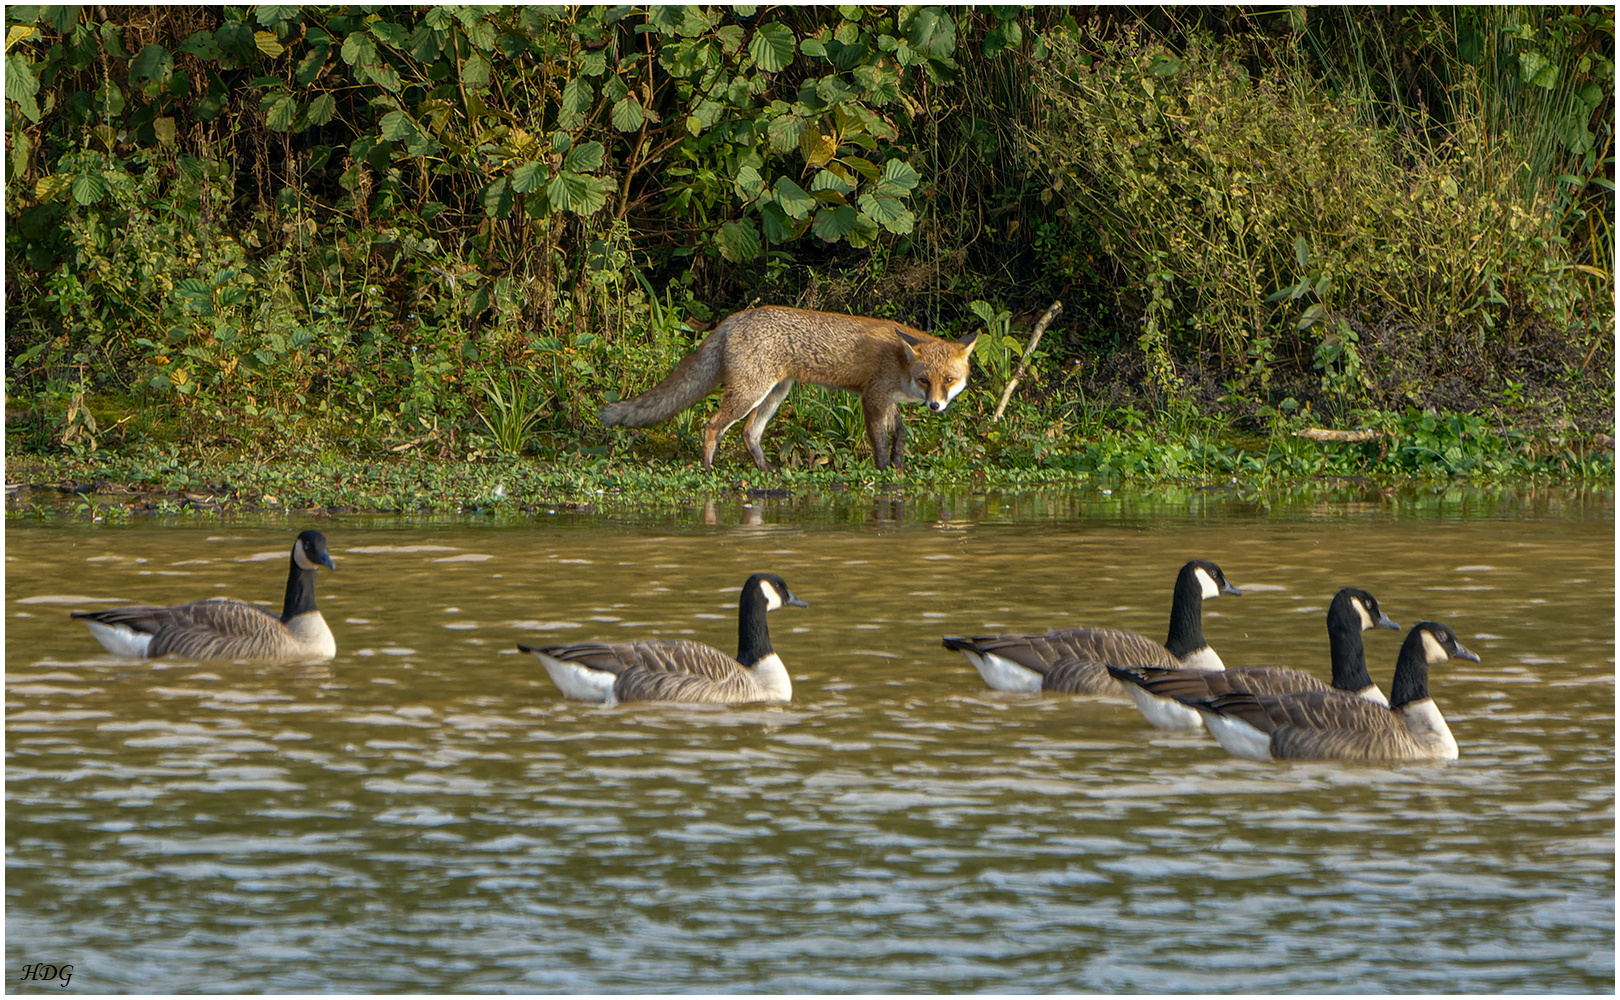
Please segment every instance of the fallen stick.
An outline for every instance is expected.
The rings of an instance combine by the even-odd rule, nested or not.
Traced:
[[[1062,304],[1060,300],[1054,300],[1045,313],[1035,325],[1031,339],[1024,351],[1017,369],[1005,388],[1000,401],[992,416],[992,423],[1000,420],[1016,386],[1025,373],[1029,361],[1037,347],[1047,327],[1062,312]]]
[[[1360,443],[1380,438],[1384,436],[1381,431],[1364,430],[1348,431],[1317,428],[1306,428],[1293,432],[1293,435],[1319,441],[1341,443]]]

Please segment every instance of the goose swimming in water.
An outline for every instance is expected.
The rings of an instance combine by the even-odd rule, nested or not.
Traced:
[[[1199,671],[1148,666],[1124,667],[1108,664],[1108,673],[1124,685],[1125,689],[1151,724],[1160,729],[1192,729],[1204,726],[1202,714],[1187,708],[1188,703],[1237,692],[1265,694],[1334,689],[1359,695],[1383,706],[1389,703],[1367,672],[1362,631],[1375,628],[1399,629],[1399,625],[1383,614],[1375,598],[1367,591],[1346,587],[1337,592],[1326,615],[1331,654],[1331,684],[1303,671],[1275,666],[1246,666],[1217,671]]]
[[[1331,690],[1268,695],[1236,692],[1193,704],[1206,713],[1207,728],[1230,754],[1254,760],[1334,760],[1361,761],[1457,759],[1458,746],[1428,688],[1429,667],[1453,658],[1479,662],[1479,657],[1464,647],[1449,627],[1435,622],[1420,622],[1409,632],[1400,650],[1387,708],[1357,695]]]
[[[566,698],[610,704],[635,701],[736,704],[791,701],[792,679],[771,645],[766,618],[769,611],[785,606],[808,607],[807,603],[793,594],[780,576],[761,572],[750,577],[743,586],[739,606],[739,644],[736,658],[710,646],[689,640],[650,639],[621,643],[587,642],[539,648],[519,643],[517,648],[538,658]]]
[[[171,654],[198,661],[223,660],[305,661],[330,659],[336,654],[335,640],[314,602],[317,566],[335,569],[323,533],[309,529],[298,536],[292,548],[283,611],[280,617],[252,604],[230,599],[206,599],[175,606],[132,606],[99,611],[75,611],[71,617],[83,621],[107,651],[124,657],[151,658]]]
[[[1054,629],[1042,634],[965,637],[947,636],[941,640],[945,648],[961,651],[993,690],[1029,693],[1048,691],[1082,694],[1124,694],[1124,688],[1107,673],[1106,664],[1211,670],[1225,669],[1221,659],[1206,643],[1201,627],[1202,602],[1224,594],[1238,596],[1242,593],[1227,582],[1221,569],[1213,562],[1193,559],[1178,572],[1172,603],[1168,638],[1164,644],[1124,629],[1089,627]]]

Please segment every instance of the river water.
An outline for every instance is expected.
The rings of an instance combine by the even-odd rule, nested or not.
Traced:
[[[14,992],[506,991],[637,992],[1055,991],[1374,992],[1613,991],[1615,953],[1614,509],[1610,501],[1350,502],[1264,511],[1230,500],[1160,504],[973,497],[953,500],[727,505],[699,514],[620,519],[548,514],[514,526],[346,519],[37,527],[11,521],[6,528],[7,807],[6,984]],[[1205,634],[1229,665],[1276,661],[1327,674],[1326,602],[1340,585],[1366,587],[1404,628],[1424,618],[1447,622],[1483,662],[1439,666],[1430,683],[1462,750],[1453,764],[1262,764],[1232,759],[1205,737],[1154,732],[1126,700],[993,694],[939,635],[1108,623],[1163,638],[1175,570],[1190,557],[1214,559],[1245,595],[1206,604]],[[772,638],[795,680],[787,707],[594,706],[564,701],[519,642],[684,635],[735,651],[737,588],[755,570],[778,572],[811,607],[772,613]],[[322,668],[122,661],[104,654],[69,610],[230,595],[279,607],[291,537],[307,525],[325,530],[339,571],[321,573],[318,595],[340,653]],[[1386,691],[1402,633],[1367,633],[1368,664]],[[18,978],[33,963],[74,967],[68,988]]]

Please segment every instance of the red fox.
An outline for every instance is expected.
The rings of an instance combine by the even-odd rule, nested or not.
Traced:
[[[773,471],[760,446],[765,427],[796,381],[804,381],[839,388],[861,395],[867,430],[877,468],[903,468],[904,428],[896,404],[926,400],[931,411],[942,411],[966,385],[976,332],[953,342],[887,320],[768,305],[731,314],[657,386],[631,399],[607,404],[599,410],[602,424],[644,427],[663,421],[700,400],[722,381],[725,387],[719,407],[704,429],[703,468],[711,469],[720,435],[746,415],[743,438],[759,470]]]

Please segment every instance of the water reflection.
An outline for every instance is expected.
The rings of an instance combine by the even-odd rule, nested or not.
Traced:
[[[66,612],[92,601],[181,601],[215,593],[275,603],[280,587],[251,556],[286,547],[280,526],[7,529],[7,965],[71,961],[85,990],[1052,991],[1604,991],[1613,989],[1613,513],[1600,508],[1519,521],[1523,503],[1478,501],[1505,520],[1409,515],[1379,507],[1201,513],[1197,503],[1145,519],[1124,500],[1098,513],[1062,497],[857,501],[810,516],[772,498],[663,521],[548,519],[523,528],[322,524],[343,571],[324,580],[319,602],[339,641],[339,656],[321,669],[115,661]],[[1484,661],[1438,668],[1433,686],[1462,749],[1455,764],[1272,766],[1230,759],[1203,736],[1151,731],[1127,700],[997,695],[938,635],[1097,621],[1161,635],[1175,569],[1193,555],[1215,559],[1246,596],[1209,605],[1204,632],[1228,663],[1284,662],[1326,673],[1325,604],[1346,583],[1370,589],[1396,620],[1444,620]],[[796,684],[786,707],[598,706],[566,702],[516,642],[671,635],[733,647],[737,581],[758,568],[780,572],[813,607],[771,633]],[[1386,686],[1400,636],[1368,632],[1369,666]]]

